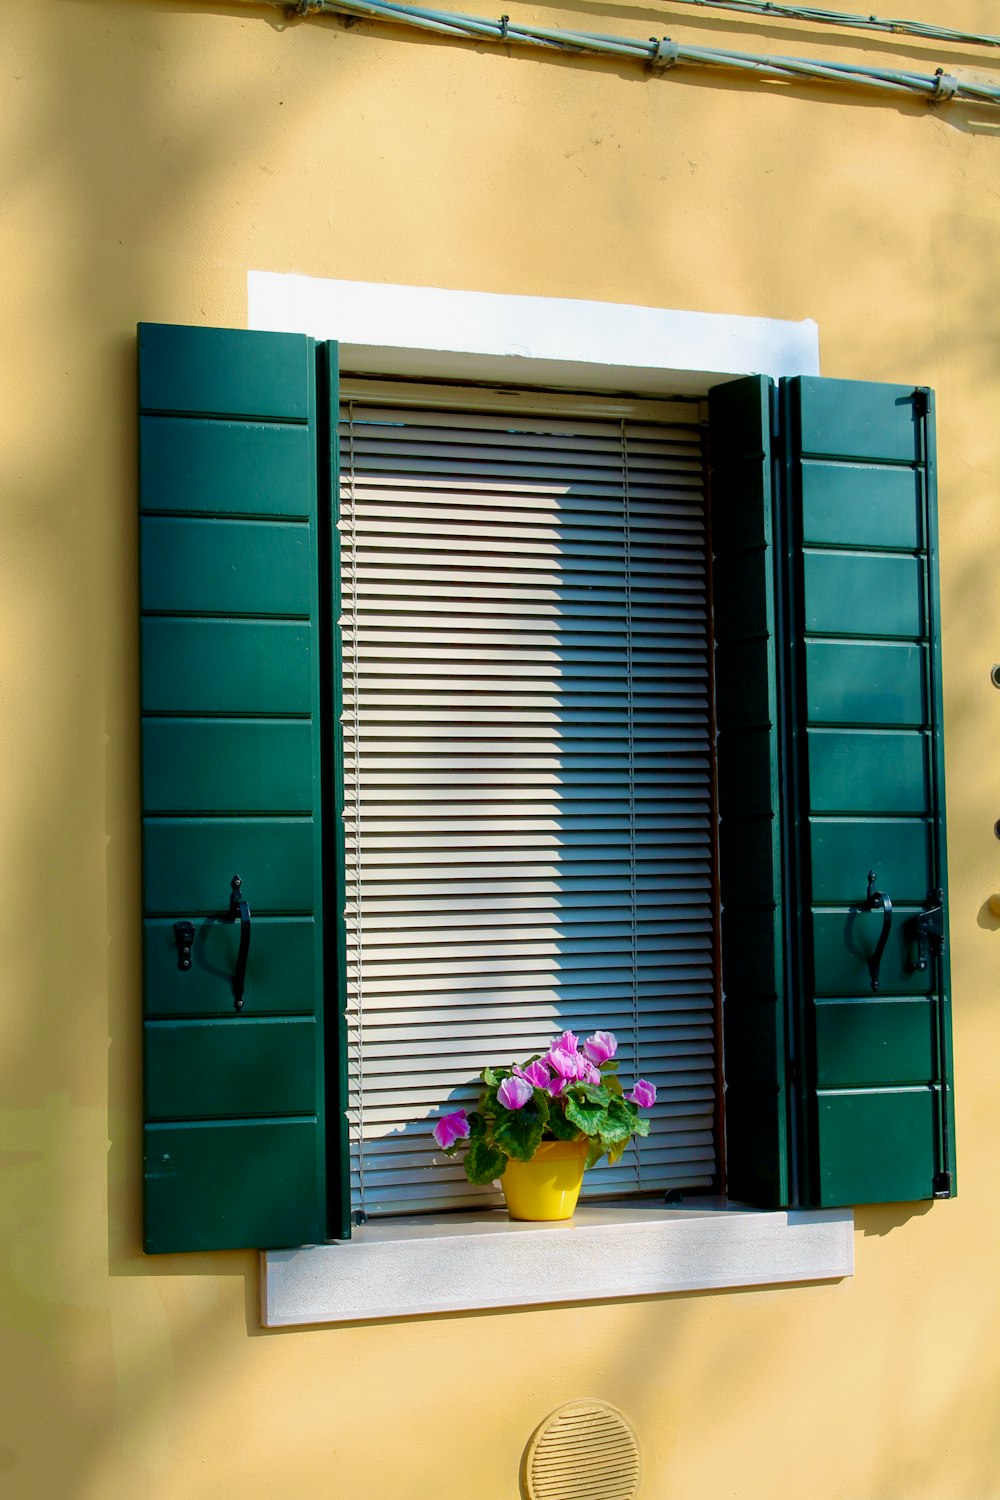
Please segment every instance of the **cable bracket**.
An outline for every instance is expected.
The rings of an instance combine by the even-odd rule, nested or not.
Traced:
[[[654,44],[654,50],[648,60],[647,66],[655,73],[662,73],[672,67],[678,62],[679,52],[679,44],[666,37],[661,38],[650,37],[650,42]]]
[[[959,88],[959,81],[955,76],[947,74],[939,67],[935,70],[934,81],[934,88],[929,100],[931,104],[946,102],[955,96]]]

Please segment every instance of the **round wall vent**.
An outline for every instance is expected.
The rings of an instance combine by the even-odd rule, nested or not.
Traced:
[[[528,1500],[630,1500],[638,1494],[642,1469],[640,1449],[633,1428],[621,1412],[606,1402],[595,1400],[578,1400],[566,1403],[548,1416],[530,1440],[525,1461],[525,1486]]]

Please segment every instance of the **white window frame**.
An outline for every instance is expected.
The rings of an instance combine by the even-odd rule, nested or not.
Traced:
[[[365,1225],[348,1242],[261,1253],[261,1321],[268,1328],[426,1314],[465,1309],[570,1302],[695,1290],[837,1279],[853,1274],[853,1214],[850,1209],[761,1212],[711,1200],[692,1200],[691,1207],[667,1208],[645,1204],[583,1207],[568,1225],[511,1224],[497,1215],[426,1215]],[[339,341],[341,368],[352,375],[478,382],[660,397],[705,395],[712,384],[747,374],[782,376],[819,374],[817,323],[700,313],[619,304],[365,283],[260,271],[248,272],[248,329],[297,333]]]

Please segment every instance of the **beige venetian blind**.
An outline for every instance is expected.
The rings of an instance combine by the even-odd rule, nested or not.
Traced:
[[[542,1050],[555,1031],[611,1029],[619,1036],[622,1077],[648,1077],[659,1089],[650,1136],[616,1165],[589,1172],[585,1192],[606,1195],[710,1185],[714,1170],[715,1069],[705,543],[702,462],[695,408],[673,403],[669,421],[646,421],[634,402],[624,418],[600,402],[514,401],[477,411],[471,394],[439,389],[437,410],[383,385],[342,404],[341,454],[351,1169],[354,1208],[369,1215],[452,1208],[495,1201],[495,1190],[470,1188],[459,1164],[438,1153],[429,1131],[441,1109],[471,1102],[480,1068]]]

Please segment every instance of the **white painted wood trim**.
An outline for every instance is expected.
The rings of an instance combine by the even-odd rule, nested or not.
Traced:
[[[835,1280],[854,1274],[852,1210],[762,1212],[725,1206],[666,1208],[635,1205],[626,1208],[582,1207],[568,1224],[512,1224],[503,1213],[419,1217],[368,1223],[346,1242],[261,1254],[261,1322],[268,1328],[404,1317],[466,1310],[603,1300],[691,1291]]]
[[[583,300],[544,298],[326,279],[250,270],[247,279],[249,329],[299,332],[340,342],[341,368],[360,374],[432,378],[666,395],[702,395],[713,382],[744,374],[788,375],[820,373],[817,323],[645,307]]]

